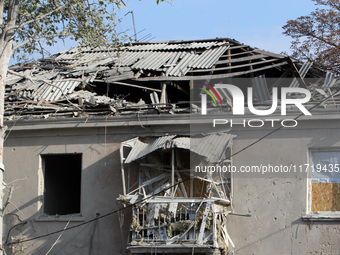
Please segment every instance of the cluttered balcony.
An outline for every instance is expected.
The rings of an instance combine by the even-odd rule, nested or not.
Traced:
[[[209,254],[232,251],[234,245],[227,231],[227,216],[230,212],[231,184],[230,174],[226,172],[208,171],[217,165],[227,167],[232,163],[230,158],[233,135],[225,133],[220,133],[197,137],[185,137],[176,135],[157,137],[139,137],[123,142],[120,148],[122,177],[124,189],[118,200],[126,206],[132,207],[132,215],[128,248],[132,254],[149,253],[152,249],[156,249],[158,253],[193,253]]]

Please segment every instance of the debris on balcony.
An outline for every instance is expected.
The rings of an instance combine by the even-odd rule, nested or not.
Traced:
[[[122,179],[125,193],[116,198],[125,205],[133,205],[129,248],[133,254],[144,247],[155,245],[160,249],[169,247],[176,248],[183,246],[200,248],[208,250],[219,249],[225,252],[233,250],[234,245],[227,231],[227,216],[230,211],[230,200],[231,192],[230,173],[214,173],[206,172],[200,173],[194,170],[196,165],[204,166],[231,165],[230,159],[232,140],[235,136],[227,133],[212,133],[205,136],[201,135],[196,137],[171,136],[151,137],[139,137],[126,141],[121,144]]]

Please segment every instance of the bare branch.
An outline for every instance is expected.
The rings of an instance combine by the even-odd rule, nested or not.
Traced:
[[[335,44],[332,42],[328,40],[326,40],[322,37],[315,35],[315,33],[313,32],[305,34],[308,36],[310,36],[323,42],[327,44],[335,47],[339,49],[340,49],[340,46]]]
[[[9,192],[9,194],[5,203],[1,211],[1,215],[3,216],[5,210],[10,203],[11,198],[13,193],[13,186],[11,186]]]

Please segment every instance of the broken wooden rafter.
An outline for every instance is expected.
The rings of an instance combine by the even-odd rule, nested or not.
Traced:
[[[285,65],[287,65],[286,61],[280,63],[263,67],[251,70],[243,71],[238,72],[221,74],[211,75],[190,76],[174,77],[147,77],[139,78],[138,81],[167,81],[165,80],[174,81],[195,80],[216,79],[226,78],[231,77],[235,77],[248,74],[251,73],[265,70]]]
[[[142,183],[139,187],[132,191],[127,195],[130,195],[132,193],[145,186],[147,186],[153,183],[161,180],[169,176],[169,174],[168,173],[164,173],[156,177],[146,181]]]
[[[231,46],[228,48],[232,50],[237,49],[241,49],[247,47],[251,47],[248,45],[238,45],[236,46]]]
[[[248,54],[252,52],[253,52],[255,51],[250,51],[237,53],[233,54],[229,53],[230,51],[230,49],[228,49],[227,53],[228,51],[227,55],[223,55],[219,58],[221,59],[228,58],[226,59],[231,59],[231,57],[239,56]]]
[[[133,87],[147,90],[151,91],[162,92],[162,90],[158,89],[151,88],[143,86],[132,84],[120,82],[114,81],[116,82],[112,82],[111,84],[115,84],[120,85]],[[105,81],[96,79],[93,81],[96,82],[106,83]]]
[[[308,89],[306,84],[303,78],[300,74],[297,68],[289,56],[288,56],[285,58],[288,64],[293,71],[294,75],[299,83],[300,85],[301,86],[307,89]]]
[[[248,57],[234,58],[225,60],[221,60],[216,62],[216,65],[223,64],[239,62],[243,62],[251,60],[261,59],[269,56],[262,54],[257,54],[259,55],[246,56]]]
[[[175,88],[187,95],[190,95],[190,93],[186,90],[182,88],[182,87],[175,83],[172,83],[171,81],[170,85]]]
[[[195,73],[198,72],[204,72],[212,70],[215,71],[219,71],[235,69],[245,67],[257,65],[271,63],[271,62],[280,61],[279,59],[269,59],[271,60],[266,60],[261,62],[249,63],[235,66],[231,66],[218,68],[208,69],[197,69],[189,72]],[[229,64],[231,64],[230,62]]]

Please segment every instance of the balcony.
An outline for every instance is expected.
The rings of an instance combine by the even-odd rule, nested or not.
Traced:
[[[223,136],[203,137],[204,141],[214,145],[214,140],[218,140],[221,145],[212,156],[203,154],[213,152],[200,140],[201,148],[192,146],[199,142],[188,138],[169,136],[148,139],[144,141],[138,138],[122,143],[121,149],[122,177],[125,192],[117,199],[127,206],[132,206],[132,215],[128,248],[132,254],[152,253],[152,251],[159,253],[188,254],[216,254],[233,250],[234,245],[227,231],[227,216],[230,211],[230,198],[231,192],[230,175],[225,173],[197,172],[196,165],[203,169],[208,166],[227,166],[231,164],[230,155],[231,135],[227,134]],[[218,157],[219,163],[212,161]],[[190,147],[186,144],[191,141]]]

